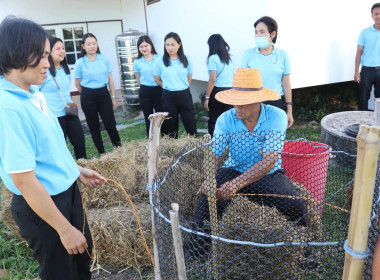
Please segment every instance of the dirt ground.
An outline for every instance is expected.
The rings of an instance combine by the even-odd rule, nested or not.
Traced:
[[[154,279],[154,274],[152,270],[150,269],[141,270],[140,272],[133,270],[129,269],[117,268],[113,268],[105,267],[103,268],[107,270],[111,273],[108,273],[102,270],[96,271],[92,273],[92,280],[131,280]]]

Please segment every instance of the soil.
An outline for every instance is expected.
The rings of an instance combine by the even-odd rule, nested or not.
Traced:
[[[144,269],[140,271],[132,270],[133,269],[128,269],[113,267],[102,267],[106,270],[110,272],[111,273],[108,273],[102,270],[92,272],[92,280],[131,280],[154,279],[154,274],[152,270],[150,269]]]

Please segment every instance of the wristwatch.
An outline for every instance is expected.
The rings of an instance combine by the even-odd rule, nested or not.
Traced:
[[[293,105],[293,103],[291,102],[285,102],[286,105]]]

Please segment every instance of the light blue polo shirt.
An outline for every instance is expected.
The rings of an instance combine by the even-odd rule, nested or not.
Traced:
[[[277,48],[274,46],[273,51],[269,55],[265,55],[259,52],[259,48],[254,48],[250,49],[245,52],[242,60],[241,67],[246,68],[252,68],[260,70],[264,88],[269,88],[279,93],[282,97],[284,94],[282,86],[282,76],[287,75],[291,73],[290,61],[287,52],[283,50]]]
[[[363,52],[361,58],[361,64],[362,66],[373,67],[379,67],[380,65],[380,31],[378,30],[372,25],[372,26],[362,30],[362,31],[359,36],[358,41],[358,45],[363,46]]]
[[[270,152],[276,152],[281,153],[284,144],[287,125],[287,116],[284,111],[276,107],[269,105],[261,104],[261,111],[257,124],[252,133],[247,129],[242,120],[237,119],[235,107],[223,113],[217,120],[212,141],[212,149],[214,154],[221,156],[228,145],[229,153],[228,159],[224,162],[224,167],[231,168],[243,173],[263,158],[263,153]],[[273,169],[268,174],[272,173],[281,168],[281,157],[280,155]]]
[[[136,59],[134,60],[133,67],[134,73],[139,73],[140,77],[139,76],[140,84],[143,85],[152,87],[154,86],[158,86],[156,82],[154,80],[154,76],[153,74],[155,66],[158,60],[162,60],[162,56],[157,54],[154,54],[152,60],[149,61],[145,60],[144,56],[140,57],[142,58]]]
[[[112,71],[112,67],[108,58],[101,54],[97,54],[96,59],[93,61],[89,60],[86,55],[76,61],[74,71],[74,78],[81,79],[80,85],[89,88],[94,89],[101,88],[108,85],[108,76]]]
[[[40,86],[40,92],[44,93],[46,101],[50,110],[51,110],[56,117],[66,116],[65,109],[65,104],[72,103],[70,92],[71,76],[70,74],[66,74],[63,67],[59,68],[61,69],[56,69],[56,76],[55,78],[60,88],[62,95],[59,92],[56,84],[48,68],[47,73],[47,77],[44,81],[44,84]]]
[[[170,59],[170,64],[167,68],[162,60],[164,59],[159,59],[156,64],[154,72],[154,76],[160,76],[163,84],[163,89],[170,91],[178,91],[187,89],[189,86],[188,79],[188,75],[193,73],[193,65],[191,59],[186,55],[188,61],[188,65],[186,69],[183,64],[179,59],[173,60]]]
[[[216,71],[216,81],[215,86],[218,87],[232,87],[233,78],[234,72],[234,67],[231,59],[229,63],[230,64],[225,64],[225,63],[221,61],[219,55],[215,54],[209,57],[207,67],[208,65],[208,71]]]
[[[67,148],[62,130],[58,121],[51,111],[47,109],[46,116],[31,100],[36,93],[37,87],[30,87],[31,94],[25,91],[4,79],[0,79],[0,133],[1,137],[0,146],[0,176],[7,188],[15,194],[21,195],[20,191],[15,187],[11,178],[10,173],[24,172],[30,170],[34,170],[36,176],[51,196],[56,195],[65,191],[75,182],[79,175],[79,170],[72,156]],[[44,101],[39,105],[43,107]]]

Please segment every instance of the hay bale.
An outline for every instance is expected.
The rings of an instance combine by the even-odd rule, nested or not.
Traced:
[[[219,225],[219,232],[220,236],[234,240],[245,241],[267,244],[281,242],[293,242],[310,240],[306,227],[296,225],[288,221],[285,216],[274,207],[269,207],[252,202],[248,198],[241,196],[235,196],[232,201],[225,211]],[[284,246],[272,248],[268,248],[219,242],[219,246],[214,259],[214,267],[220,267],[219,271],[222,276],[220,279],[251,279],[255,278],[259,275],[267,279],[287,279],[295,276],[290,274],[295,272],[293,266],[303,259],[303,248],[295,246]]]
[[[119,265],[133,268],[138,270],[142,267],[148,266],[152,266],[151,260],[144,246],[139,230],[138,225],[131,207],[113,207],[105,209],[89,209],[87,213],[88,220],[93,234],[94,242],[99,258],[100,265]],[[152,238],[151,209],[149,203],[140,203],[135,205],[136,210],[139,217],[142,229],[151,252],[153,255],[152,246]]]
[[[19,233],[19,229],[14,220],[12,216],[11,209],[11,203],[13,195],[4,185],[1,181],[0,184],[0,188],[1,192],[0,199],[0,220],[2,220],[3,224],[7,226],[11,232],[15,234],[20,240],[22,239]]]

